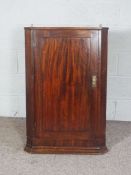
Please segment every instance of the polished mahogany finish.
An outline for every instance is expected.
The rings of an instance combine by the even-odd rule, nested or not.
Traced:
[[[55,28],[25,27],[25,34],[26,64],[26,101],[27,123],[27,143],[25,149],[26,151],[34,153],[73,153],[96,154],[103,153],[107,151],[105,143],[106,119],[106,97],[107,51],[107,38],[108,28],[63,28],[61,27]]]

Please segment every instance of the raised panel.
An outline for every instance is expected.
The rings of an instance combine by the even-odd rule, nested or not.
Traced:
[[[87,120],[90,120],[90,102],[89,104],[90,96],[90,74],[89,70],[90,62],[90,39],[62,39],[64,38],[56,39],[48,39],[50,38],[44,40],[43,50],[41,50],[41,65],[42,77],[43,107],[42,113],[43,115],[43,130],[49,131],[53,130],[54,131],[71,131],[86,130],[90,128],[90,122]]]

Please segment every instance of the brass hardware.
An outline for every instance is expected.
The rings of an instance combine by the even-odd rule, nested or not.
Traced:
[[[98,76],[94,75],[92,77],[92,87],[96,87],[97,81],[97,77]]]

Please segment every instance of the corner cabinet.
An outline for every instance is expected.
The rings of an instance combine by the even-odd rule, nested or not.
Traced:
[[[95,154],[103,153],[107,151],[105,140],[106,122],[106,88],[107,66],[107,40],[108,28],[69,28],[59,27],[55,28],[39,27],[25,27],[25,41],[26,63],[26,111],[27,117],[26,121],[27,131],[27,142],[25,150],[32,153],[72,153]]]

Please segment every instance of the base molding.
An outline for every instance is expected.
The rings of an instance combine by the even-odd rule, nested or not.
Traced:
[[[106,153],[108,150],[106,146],[102,147],[59,147],[43,146],[34,146],[26,145],[25,147],[25,151],[29,153],[40,154],[87,154],[91,155],[102,154]]]

